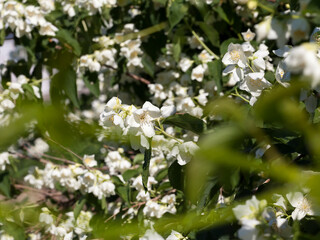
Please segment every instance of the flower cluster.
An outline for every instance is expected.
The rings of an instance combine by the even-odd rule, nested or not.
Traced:
[[[31,33],[34,28],[39,28],[39,35],[50,36],[55,36],[58,28],[51,23],[45,19],[45,15],[54,9],[54,1],[39,1],[40,6],[29,5],[25,5],[16,1],[10,0],[8,1],[2,1],[0,4],[0,16],[1,20],[0,25],[0,29],[5,28],[9,28],[15,32],[15,36],[19,38],[25,35],[31,38]]]

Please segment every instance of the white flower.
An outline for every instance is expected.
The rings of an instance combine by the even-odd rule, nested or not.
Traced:
[[[119,151],[110,151],[105,159],[105,162],[109,169],[110,174],[113,175],[119,172],[121,173],[125,171],[131,167],[131,163],[123,157],[120,155]]]
[[[16,106],[15,105],[10,99],[3,99],[5,100],[1,101],[1,106],[5,109],[12,109]]]
[[[292,219],[295,220],[299,220],[303,219],[306,215],[312,215],[310,216],[316,215],[320,215],[318,214],[320,213],[316,212],[309,199],[300,192],[296,192],[292,193],[286,194],[286,196],[289,202],[295,209],[292,213]]]
[[[228,51],[224,56],[222,60],[223,63],[227,66],[231,64],[235,64],[239,66],[241,68],[245,68],[247,64],[247,59],[241,45],[240,44],[236,44],[230,43],[228,47]]]
[[[279,20],[270,16],[267,16],[263,21],[256,25],[255,24],[255,29],[257,36],[257,41],[261,41],[266,38],[270,40],[276,40],[278,48],[279,47],[281,47],[285,45],[285,44],[288,40],[290,36],[290,33],[287,26],[287,23]]]
[[[309,38],[310,27],[308,21],[304,18],[294,18],[289,21],[292,40],[293,44],[295,44],[303,40],[305,40]]]
[[[302,72],[302,74],[311,78],[311,81],[312,87],[316,87],[320,82],[320,64],[319,60],[317,56],[317,52],[318,48],[317,44],[313,43],[305,43],[297,47],[292,48],[289,52],[288,56],[284,59],[284,63],[287,67],[289,71],[293,73],[297,73]]]
[[[139,237],[139,240],[163,240],[165,239],[154,230],[152,229],[150,229],[146,231],[144,235],[144,237],[143,235],[140,239]]]
[[[185,72],[190,68],[193,63],[193,61],[186,57],[183,57],[179,62],[179,66],[182,71]]]
[[[264,78],[264,73],[262,72],[258,72],[260,73],[248,73],[244,80],[240,85],[240,89],[244,90],[250,93],[253,97],[257,97],[261,95],[262,90],[271,86],[273,85]]]
[[[160,109],[149,102],[147,102],[149,101],[145,102],[141,109],[139,109],[133,112],[133,116],[134,116],[132,123],[133,128],[134,127],[140,127],[143,132],[145,136],[150,138],[154,136],[155,134],[153,121],[161,116],[161,114]]]
[[[161,107],[161,116],[164,118],[166,118],[174,114],[175,114],[176,110],[176,107],[173,105],[168,105],[170,106],[165,106]]]
[[[234,64],[230,65],[228,65],[223,71],[223,76],[230,74],[229,80],[227,84],[229,86],[234,86],[237,82],[241,81],[244,77],[244,73],[243,69]]]
[[[97,166],[97,161],[95,160],[95,156],[94,154],[92,155],[84,155],[83,160],[84,165],[88,167],[93,167]]]
[[[199,103],[200,104],[203,106],[205,106],[206,105],[208,101],[207,96],[210,94],[206,92],[205,91],[204,89],[200,89],[199,91],[199,95],[196,97],[195,97]]]
[[[251,219],[247,220],[243,223],[241,228],[238,231],[238,237],[243,240],[254,240],[259,239],[259,231],[257,227],[260,223],[258,220],[254,219]]]
[[[168,240],[182,240],[186,239],[182,234],[176,231],[172,230],[170,235],[165,239]]]
[[[30,147],[28,150],[29,154],[33,155],[34,156],[39,157],[43,154],[49,150],[49,146],[43,139],[39,138],[37,138],[34,143],[34,146]]]
[[[42,35],[53,36],[57,35],[54,33],[58,31],[58,28],[54,26],[54,25],[49,22],[43,22],[45,23],[41,24],[39,32],[41,36]]]
[[[53,217],[49,209],[45,207],[41,209],[42,211],[39,216],[39,221],[42,222],[47,223],[45,224],[49,225],[53,223]]]
[[[174,156],[177,156],[178,164],[180,165],[184,165],[188,163],[192,158],[195,153],[199,148],[198,145],[191,141],[187,141],[189,142],[186,142],[174,147],[172,151]]]
[[[191,36],[193,37],[188,37],[187,39],[191,49],[201,49],[203,48],[201,44],[195,36]],[[202,41],[204,41],[203,37],[200,36],[199,39]]]
[[[267,203],[265,200],[263,200],[259,201],[254,195],[253,197],[245,202],[245,205],[239,205],[232,209],[235,216],[240,222],[242,225],[244,222],[248,223],[247,220],[256,220],[256,218],[262,211],[265,207]]]
[[[193,80],[197,80],[198,82],[202,82],[204,76],[205,68],[204,69],[203,65],[199,65],[192,70],[191,79]]]
[[[252,62],[254,70],[258,71],[262,71],[263,72],[266,68],[266,61],[263,59],[265,58],[269,55],[269,51],[267,50],[260,50],[260,49],[254,53],[252,57]]]
[[[256,34],[250,31],[252,30],[249,29],[245,32],[240,33],[242,34],[243,38],[246,42],[249,42],[253,40]]]
[[[198,56],[199,60],[204,64],[209,62],[213,60],[215,58],[206,51],[208,50],[202,50],[202,51]]]
[[[32,86],[33,91],[35,96],[40,99],[41,98],[40,91],[39,87],[37,86],[32,85],[31,88]]]
[[[6,165],[10,164],[9,158],[10,154],[7,152],[2,152],[4,153],[0,153],[0,167],[1,171],[4,171],[6,169]]]

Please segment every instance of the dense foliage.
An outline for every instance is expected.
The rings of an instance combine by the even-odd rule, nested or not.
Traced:
[[[318,0],[49,0],[0,0],[0,52],[14,44],[13,49],[8,57],[2,56],[0,69],[0,239],[150,239],[154,240],[203,239],[320,239],[320,192],[318,185],[320,178],[320,113],[319,109],[320,83],[320,4]]]

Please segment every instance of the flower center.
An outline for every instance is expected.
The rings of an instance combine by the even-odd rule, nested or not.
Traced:
[[[310,205],[308,201],[304,198],[301,203],[300,205],[300,209],[305,212],[308,212],[310,209]]]
[[[296,32],[295,30],[293,34],[295,38],[300,39],[304,38],[306,34],[306,32],[301,30],[296,30]]]
[[[262,87],[262,83],[261,79],[255,79],[257,80],[250,78],[249,81],[250,85],[255,86],[253,87],[261,88]]]
[[[239,61],[240,57],[240,54],[238,50],[232,50],[230,53],[231,58],[233,62],[235,62]]]

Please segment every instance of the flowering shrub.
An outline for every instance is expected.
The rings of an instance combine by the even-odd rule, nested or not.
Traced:
[[[0,73],[0,239],[169,239],[318,239],[320,232],[320,193],[319,189],[320,129],[319,95],[320,91],[320,3],[316,0],[187,0],[72,0],[23,0],[0,0],[0,53],[13,46],[9,55],[1,54]]]

